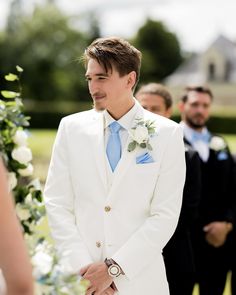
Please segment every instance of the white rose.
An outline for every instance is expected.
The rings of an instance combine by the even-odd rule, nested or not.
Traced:
[[[18,169],[19,174],[24,177],[32,175],[34,170],[33,165],[29,163],[27,167],[23,169]]]
[[[13,148],[12,154],[12,158],[19,162],[19,163],[24,164],[28,164],[28,162],[32,160],[32,154],[31,150],[28,147],[22,146],[18,147],[14,149]]]
[[[25,202],[26,204],[30,204],[32,201],[32,196],[30,192],[25,198]]]
[[[13,138],[14,143],[20,146],[26,146],[27,144],[27,137],[28,137],[25,131],[21,130],[17,130]]]
[[[18,202],[15,207],[16,209],[17,216],[18,216],[20,220],[25,221],[23,220],[28,220],[31,215],[30,214],[29,210],[22,207],[22,204],[21,206]]]
[[[209,145],[211,149],[216,150],[214,151],[219,151],[224,149],[226,148],[226,144],[224,140],[221,137],[215,136],[211,138],[210,145]]]
[[[12,190],[16,187],[17,183],[17,178],[15,172],[9,172],[8,175],[8,188],[10,192]]]
[[[36,190],[41,190],[41,184],[39,179],[37,178],[33,180],[29,183],[29,186],[33,186]]]
[[[130,134],[133,140],[137,142],[139,144],[147,142],[149,137],[148,131],[147,127],[139,125],[138,125],[136,129],[132,129],[130,132]]]
[[[39,279],[40,277],[45,275],[49,273],[51,270],[53,263],[53,257],[52,257],[48,254],[41,251],[38,251],[32,258],[32,263],[34,267],[33,274],[34,272],[34,277]]]

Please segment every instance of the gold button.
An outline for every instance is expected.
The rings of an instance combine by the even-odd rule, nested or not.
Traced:
[[[101,242],[99,241],[98,242],[97,240],[96,245],[99,249],[101,246]]]
[[[111,207],[109,206],[105,206],[105,212],[109,212],[111,209]]]

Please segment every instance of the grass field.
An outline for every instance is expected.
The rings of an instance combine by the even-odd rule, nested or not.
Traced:
[[[29,143],[33,153],[33,162],[35,170],[34,172],[34,176],[40,179],[43,185],[45,181],[49,163],[53,144],[56,134],[56,130],[30,130]],[[223,135],[227,141],[229,145],[232,152],[236,153],[236,135]],[[229,280],[230,274],[229,274],[224,293],[223,295],[231,295],[230,291]],[[46,221],[40,226],[40,230],[48,232],[47,224]],[[197,285],[194,289],[193,295],[197,295],[199,294]]]

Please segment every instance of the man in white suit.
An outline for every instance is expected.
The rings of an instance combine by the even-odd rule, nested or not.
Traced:
[[[185,174],[184,146],[181,128],[172,121],[144,110],[132,95],[138,80],[141,60],[141,53],[124,40],[113,37],[96,39],[86,50],[84,56],[89,90],[96,109],[106,109],[100,113],[92,110],[68,116],[61,121],[55,142],[45,190],[45,199],[50,226],[64,265],[72,271],[79,273],[91,283],[86,295],[99,295],[106,294],[135,295],[152,294],[165,295],[169,294],[162,254],[162,250],[174,232],[178,219],[181,205]]]

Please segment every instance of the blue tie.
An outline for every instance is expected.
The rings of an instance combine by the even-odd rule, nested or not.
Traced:
[[[106,150],[107,156],[113,173],[121,157],[121,142],[119,134],[119,129],[120,131],[121,126],[116,120],[109,125],[110,131],[110,136],[109,136]]]
[[[210,136],[209,132],[203,133],[198,132],[194,132],[192,135],[192,143],[196,142],[197,141],[202,141],[206,143],[208,143],[210,138]]]

